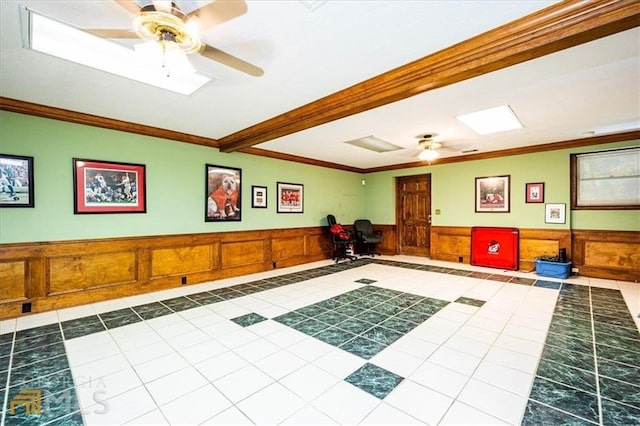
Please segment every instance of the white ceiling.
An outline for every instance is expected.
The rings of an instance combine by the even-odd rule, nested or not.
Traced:
[[[203,41],[263,68],[263,77],[252,77],[199,56],[190,58],[199,71],[216,79],[190,96],[180,95],[22,48],[18,9],[22,4],[37,12],[81,28],[130,28],[132,15],[113,1],[4,1],[0,1],[0,96],[206,137],[218,139],[425,56],[555,3],[546,1],[409,1],[328,0],[312,10],[299,1],[248,1],[247,13],[204,32]],[[599,134],[640,128],[640,29],[627,31],[332,122],[257,145],[260,148],[365,169],[415,161],[416,134],[437,132],[445,146],[453,149],[443,151],[443,156],[460,155],[459,150],[476,149],[483,152],[575,139],[592,130]],[[510,105],[526,128],[481,137],[454,119],[457,115],[504,104]],[[371,134],[407,149],[378,154],[342,143]],[[185,13],[210,1],[177,1]]]

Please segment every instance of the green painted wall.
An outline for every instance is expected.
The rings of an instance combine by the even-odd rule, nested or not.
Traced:
[[[638,210],[614,211],[569,211],[569,154],[577,152],[594,151],[639,144],[634,141],[523,155],[368,174],[364,175],[237,153],[225,154],[215,149],[161,139],[0,111],[0,153],[33,156],[35,165],[35,208],[0,208],[0,243],[229,231],[326,225],[326,214],[335,214],[339,222],[347,224],[364,216],[379,224],[395,224],[395,177],[430,173],[432,177],[432,210],[440,209],[441,215],[433,215],[433,226],[510,226],[522,228],[629,230],[640,231],[640,215]],[[74,215],[73,209],[72,161],[73,157],[145,164],[147,175],[147,214]],[[204,172],[206,163],[242,168],[242,222],[204,222]],[[511,175],[511,213],[474,213],[475,176]],[[567,224],[544,224],[544,204],[525,204],[524,187],[526,182],[545,182],[545,202],[567,203]],[[304,214],[277,214],[275,210],[276,181],[304,183]],[[251,185],[268,186],[268,209],[251,209]],[[360,185],[364,177],[366,186]]]
[[[0,153],[34,157],[35,208],[0,208],[0,243],[24,242],[131,236],[157,235],[313,226],[326,225],[326,215],[333,212],[342,223],[350,223],[364,215],[364,195],[359,174],[236,153],[229,154],[221,153],[216,149],[133,134],[0,111]],[[145,164],[147,177],[147,214],[93,214],[75,215],[73,211],[73,184],[72,161],[73,157],[91,159]],[[242,168],[242,222],[204,222],[205,188],[205,163]],[[304,214],[276,214],[276,181],[304,184]],[[251,209],[251,185],[268,186],[268,209]]]
[[[365,198],[365,211],[374,223],[395,224],[395,177],[430,173],[432,181],[432,225],[437,226],[499,226],[528,228],[614,230],[625,230],[640,231],[640,214],[639,210],[595,211],[570,211],[570,169],[569,158],[571,153],[597,151],[620,147],[638,146],[639,140],[592,146],[490,159],[375,173],[366,175]],[[510,175],[511,191],[511,207],[509,213],[475,213],[475,177],[497,176]],[[544,204],[525,204],[525,186],[526,182],[545,182],[545,203],[565,203],[567,207],[567,220],[565,224],[546,224],[544,220]],[[441,215],[435,215],[435,209],[440,209]]]

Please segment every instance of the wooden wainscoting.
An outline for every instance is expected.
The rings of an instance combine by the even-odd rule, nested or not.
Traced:
[[[0,244],[0,319],[13,318],[23,314],[23,309],[34,313],[219,279],[242,275],[330,258],[333,252],[327,227],[300,228],[162,236],[12,244]]]
[[[573,267],[579,269],[579,275],[636,282],[640,281],[640,232],[625,231],[572,230]]]

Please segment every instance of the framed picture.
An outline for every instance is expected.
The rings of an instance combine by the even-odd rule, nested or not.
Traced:
[[[267,187],[261,186],[252,186],[252,208],[267,208]]]
[[[525,183],[525,203],[544,203],[544,183]]]
[[[303,213],[303,202],[304,198],[303,185],[291,183],[277,182],[277,213]]]
[[[557,203],[551,204],[545,204],[545,223],[565,224],[566,220],[566,204],[561,203]]]
[[[242,212],[241,199],[241,169],[215,165],[205,164],[205,174],[206,178],[205,185],[205,222],[222,221],[240,221]]]
[[[34,202],[33,157],[20,156],[14,155],[0,154],[0,207],[34,207]]]
[[[146,213],[146,182],[145,165],[73,158],[74,197],[74,214],[109,213]]]
[[[506,212],[510,212],[510,175],[504,175],[506,176],[484,177],[475,178],[475,212],[486,212],[491,213]]]

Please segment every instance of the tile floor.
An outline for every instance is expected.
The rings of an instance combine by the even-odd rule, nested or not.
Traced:
[[[626,425],[640,422],[640,284],[574,277],[563,281],[538,277],[533,274],[474,267],[395,255],[338,264],[328,261],[2,321],[0,321],[0,395],[2,425],[241,424],[440,424],[583,424]]]

